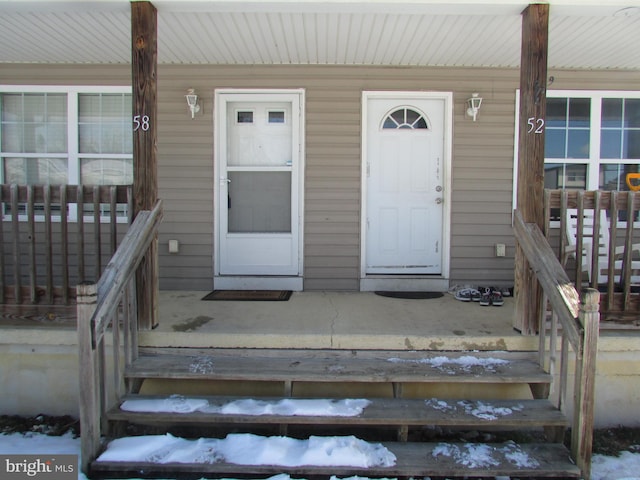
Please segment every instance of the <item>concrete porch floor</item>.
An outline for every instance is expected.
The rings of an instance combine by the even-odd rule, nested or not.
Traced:
[[[159,326],[152,331],[140,332],[139,344],[144,347],[241,348],[375,349],[410,350],[537,350],[537,338],[523,336],[513,329],[514,298],[506,298],[503,307],[483,306],[473,302],[460,302],[446,292],[442,298],[420,300],[387,298],[371,292],[294,292],[289,301],[205,301],[201,299],[210,292],[161,291],[159,299]]]

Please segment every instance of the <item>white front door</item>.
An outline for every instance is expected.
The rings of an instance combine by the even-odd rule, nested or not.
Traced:
[[[216,176],[217,251],[216,273],[220,276],[298,276],[301,271],[300,248],[300,213],[301,109],[300,93],[260,93],[216,92],[217,160]],[[244,282],[247,289],[260,287]]]
[[[445,98],[430,98],[417,95],[398,98],[388,97],[367,97],[366,155],[364,167],[366,171],[366,219],[365,274],[389,274],[442,275],[445,250],[443,212],[445,196]]]

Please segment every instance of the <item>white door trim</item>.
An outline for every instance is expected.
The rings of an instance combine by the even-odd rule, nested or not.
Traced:
[[[361,260],[360,275],[360,290],[365,291],[384,289],[393,290],[447,290],[450,268],[451,171],[453,119],[453,92],[391,91],[363,91],[362,95],[361,182],[361,235],[360,256]],[[442,248],[442,273],[438,275],[372,275],[366,273],[367,219],[367,195],[368,123],[368,103],[370,99],[397,99],[401,102],[411,98],[424,99],[442,99],[444,103],[444,136],[443,143],[444,147],[443,218],[442,233],[443,239]]]
[[[216,89],[214,93],[213,120],[214,126],[213,130],[214,152],[213,164],[214,216],[213,241],[213,258],[214,288],[221,289],[287,289],[300,291],[303,287],[303,267],[304,223],[303,219],[304,211],[304,202],[305,132],[305,89]],[[226,123],[227,103],[237,101],[256,101],[260,102],[287,101],[295,98],[300,108],[300,116],[293,132],[293,137],[299,146],[299,159],[295,174],[298,186],[297,201],[298,256],[297,261],[297,274],[288,276],[268,276],[252,275],[244,276],[220,275],[220,206],[218,201],[219,181],[221,169],[223,127]]]

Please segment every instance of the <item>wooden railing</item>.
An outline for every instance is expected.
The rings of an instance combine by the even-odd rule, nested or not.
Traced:
[[[580,296],[537,225],[525,223],[517,210],[514,216],[514,228],[516,239],[544,293],[543,315],[537,320],[539,335],[539,362],[554,378],[553,389],[551,397],[564,412],[571,403],[573,412],[571,423],[571,452],[585,480],[590,479],[592,441],[594,422],[595,381],[599,330],[599,291],[587,287]],[[569,392],[570,348],[573,352],[574,369],[573,392]],[[519,295],[527,295],[531,292],[518,292]],[[547,321],[549,312],[551,321]]]
[[[116,249],[120,238],[130,223],[132,208],[132,186],[23,185],[5,185],[0,185],[0,204],[2,219],[0,223],[0,304],[72,304],[75,296],[75,285],[89,280],[94,282],[100,277],[103,267]]]
[[[634,231],[634,223],[640,220],[640,192],[563,190],[546,190],[544,204],[546,237],[556,245],[557,258],[567,260],[570,256],[573,263],[569,262],[564,265],[578,289],[585,284],[602,292],[601,311],[603,320],[635,323],[640,312],[640,231]],[[568,222],[575,221],[568,213],[579,221],[574,240],[569,239],[567,233]]]
[[[100,448],[101,420],[109,407],[119,400],[124,391],[131,390],[123,381],[123,371],[138,355],[138,322],[136,296],[136,270],[156,237],[162,214],[161,202],[157,202],[153,211],[140,211],[97,283],[77,285],[77,322],[79,357],[81,448],[82,470],[86,473],[89,462],[96,458]],[[108,337],[111,344],[110,353],[106,350]],[[111,336],[107,335],[110,328]]]

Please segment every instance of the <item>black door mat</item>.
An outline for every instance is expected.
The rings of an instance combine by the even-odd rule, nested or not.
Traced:
[[[375,294],[386,297],[404,299],[428,299],[441,298],[444,294],[441,292],[417,291],[376,291]]]
[[[211,301],[215,301],[217,300],[224,301],[288,301],[293,291],[287,290],[215,290],[202,298],[202,300]]]

